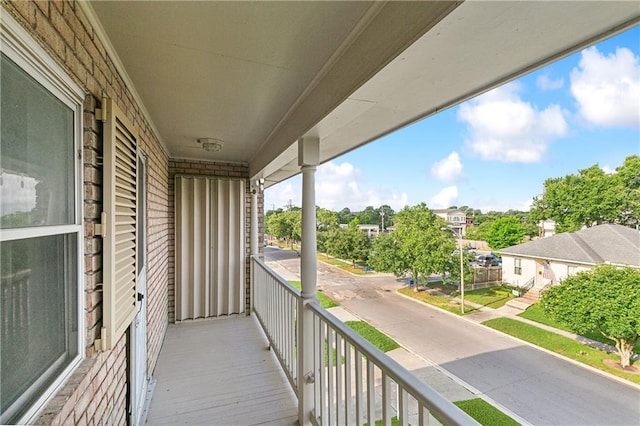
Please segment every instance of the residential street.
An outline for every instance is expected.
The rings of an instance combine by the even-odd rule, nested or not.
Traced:
[[[389,275],[356,276],[318,261],[318,287],[340,302],[343,307],[385,332],[411,351],[437,364],[469,385],[479,393],[484,394],[532,424],[540,425],[640,425],[640,391],[636,388],[605,377],[467,320],[398,295],[394,290],[404,284]],[[299,258],[295,253],[265,248],[265,261],[275,261],[295,275],[299,275]]]

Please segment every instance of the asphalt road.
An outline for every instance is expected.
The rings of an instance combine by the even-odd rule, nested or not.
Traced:
[[[318,262],[318,287],[340,301],[341,305],[372,324],[398,341],[410,350],[435,363],[532,424],[539,425],[640,425],[640,393],[638,389],[571,363],[472,322],[400,296],[394,290],[404,283],[388,275],[356,276]],[[275,250],[267,248],[265,260],[276,260],[293,273],[299,274],[299,259],[296,253]]]

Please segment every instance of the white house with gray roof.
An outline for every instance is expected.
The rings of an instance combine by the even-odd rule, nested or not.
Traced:
[[[571,275],[581,271],[591,269],[598,264],[605,263],[622,266],[628,266],[640,268],[640,232],[632,228],[614,224],[605,224],[572,232],[567,232],[509,247],[500,251],[502,256],[503,282],[523,287],[530,279],[534,279],[533,290],[540,290],[548,284],[556,283]]]

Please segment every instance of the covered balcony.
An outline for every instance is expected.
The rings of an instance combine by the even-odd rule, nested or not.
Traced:
[[[474,424],[473,420],[386,355],[379,352],[316,303],[315,167],[392,131],[450,107],[636,24],[640,15],[635,5],[623,2],[438,2],[399,2],[203,3],[93,2],[93,11],[121,62],[114,64],[129,81],[171,158],[184,162],[201,161],[247,168],[250,211],[241,205],[232,215],[249,215],[249,256],[235,246],[237,258],[219,254],[225,243],[214,237],[206,241],[205,265],[192,261],[194,251],[183,256],[181,231],[186,241],[228,227],[226,222],[209,224],[196,219],[180,224],[191,207],[210,204],[209,199],[187,198],[179,202],[178,191],[197,192],[197,185],[181,190],[175,180],[175,282],[169,281],[170,304],[176,302],[170,320],[223,316],[244,310],[215,312],[190,289],[180,289],[180,274],[186,273],[184,281],[197,280],[200,273],[215,269],[218,277],[233,275],[239,263],[246,286],[224,296],[237,302],[245,293],[249,302],[243,316],[221,320],[193,320],[170,325],[153,374],[157,381],[148,419],[151,423],[193,422],[335,424],[389,424],[394,416],[403,424]],[[302,292],[295,290],[261,261],[262,190],[301,172],[303,177],[301,273]],[[170,168],[169,196],[174,195],[172,178],[190,173]],[[195,314],[179,312],[185,302]]]

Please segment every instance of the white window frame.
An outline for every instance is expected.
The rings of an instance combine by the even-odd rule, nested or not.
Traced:
[[[520,258],[514,258],[514,275],[522,275],[522,259]]]
[[[74,112],[74,171],[75,186],[74,203],[74,219],[73,224],[39,227],[19,228],[0,230],[0,242],[11,241],[23,238],[70,234],[76,234],[77,300],[77,354],[41,396],[32,403],[30,407],[21,418],[17,419],[18,424],[31,423],[46,403],[58,390],[79,364],[84,356],[85,336],[84,281],[84,237],[82,221],[84,216],[83,201],[82,137],[83,133],[82,128],[84,90],[74,82],[37,42],[5,11],[0,14],[0,51],[17,65],[28,75],[40,84]]]

